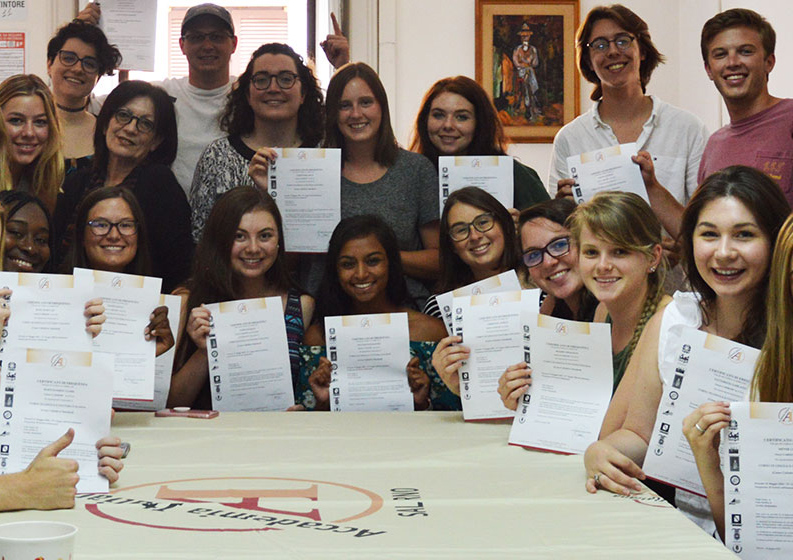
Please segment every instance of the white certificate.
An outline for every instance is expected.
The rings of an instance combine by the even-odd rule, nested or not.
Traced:
[[[114,408],[149,411],[156,411],[166,408],[176,350],[176,344],[166,352],[155,358],[154,383],[154,395],[152,401],[147,401],[124,399],[114,399]],[[159,304],[167,306],[169,323],[175,338],[180,323],[182,298],[175,295],[161,294]]]
[[[410,359],[408,322],[407,313],[392,313],[331,317],[326,317],[325,324],[327,350],[332,369],[330,388],[331,411],[414,411],[413,398],[408,382],[406,367]]]
[[[570,175],[575,181],[573,192],[574,199],[578,203],[590,200],[596,193],[603,191],[615,191],[630,192],[640,195],[649,205],[649,200],[639,166],[630,159],[637,154],[636,143],[628,143],[567,157],[567,162]]]
[[[725,545],[745,559],[760,560],[774,560],[793,557],[793,483],[793,403],[763,403],[731,402],[731,425],[722,431],[721,459],[724,478],[725,518]]]
[[[514,163],[512,156],[497,156],[442,156],[438,157],[440,208],[442,214],[446,200],[451,193],[464,187],[471,186],[478,187],[492,195],[506,208],[512,208],[514,204],[514,177],[513,173]]]
[[[98,25],[104,32],[111,44],[115,44],[119,49],[123,58],[121,67],[126,70],[154,71],[156,28],[157,0],[101,0],[101,17]]]
[[[515,413],[504,406],[497,391],[499,379],[507,367],[528,359],[528,339],[524,337],[524,325],[528,323],[531,314],[539,312],[539,289],[474,295],[454,298],[453,334],[463,337],[463,342],[470,350],[469,359],[462,361],[459,371],[460,388],[464,420],[474,420],[512,418]]]
[[[452,309],[453,299],[456,297],[503,292],[520,291],[521,288],[519,280],[514,270],[508,270],[498,275],[487,278],[445,293],[436,295],[436,300],[448,333],[452,335]]]
[[[207,339],[207,351],[209,366],[209,378],[214,411],[284,411],[295,403],[282,299],[274,297],[232,301],[205,305],[211,311],[210,333]]]
[[[590,323],[570,321],[543,315],[534,315],[529,325],[530,349],[530,366],[532,370],[532,384],[520,401],[509,437],[510,444],[570,454],[583,453],[589,444],[596,441],[612,395],[613,375],[610,325],[603,323]]]
[[[92,351],[92,337],[85,329],[86,319],[84,315],[86,301],[91,300],[91,286],[87,282],[78,286],[71,275],[0,272],[0,287],[12,289],[11,304],[12,313],[6,329],[3,334],[7,335],[5,342],[6,348],[12,346],[30,348],[66,348],[76,351]]]
[[[85,283],[93,287],[90,299],[102,297],[106,318],[99,335],[93,339],[93,351],[115,353],[114,388],[114,398],[151,402],[153,398],[155,369],[156,340],[145,340],[144,331],[150,321],[149,317],[159,303],[162,279],[121,273],[74,268],[75,282],[79,285]],[[115,407],[122,408],[118,402],[114,402]]]
[[[306,252],[325,253],[333,230],[341,219],[340,185],[341,171],[341,149],[275,148],[278,156],[269,166],[268,175],[268,191],[277,204],[283,220],[285,243],[285,250],[291,252]]]
[[[79,464],[77,492],[108,492],[108,480],[98,473],[98,459],[96,442],[110,433],[113,358],[111,354],[33,349],[8,347],[4,355],[0,384],[2,388],[4,425],[0,431],[0,473],[18,472],[25,469],[41,449],[59,438],[71,427],[75,432],[74,442],[57,456],[77,460]]]
[[[666,379],[643,469],[647,476],[700,495],[705,494],[691,449],[682,431],[682,423],[684,418],[703,403],[713,401],[739,401],[744,399],[748,392],[759,350],[689,327],[674,327],[669,334],[669,345],[676,350],[676,355],[663,358],[675,362],[668,367],[674,371],[672,378]]]

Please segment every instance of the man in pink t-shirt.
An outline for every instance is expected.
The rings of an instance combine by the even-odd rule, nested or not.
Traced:
[[[778,182],[789,202],[793,205],[793,99],[782,99],[771,96],[768,90],[768,77],[775,64],[775,33],[769,22],[756,12],[746,9],[731,9],[716,15],[705,23],[701,37],[701,46],[706,72],[722,96],[730,116],[730,123],[714,133],[707,142],[699,167],[698,180],[700,184],[709,175],[726,167],[739,164],[753,167],[766,173]]]

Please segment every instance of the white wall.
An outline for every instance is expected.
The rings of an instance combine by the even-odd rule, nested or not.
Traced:
[[[474,54],[475,0],[379,0],[380,12],[396,11],[392,22],[380,21],[380,31],[387,25],[393,26],[396,43],[393,63],[380,58],[379,72],[386,74],[395,73],[394,86],[387,84],[395,130],[400,143],[406,144],[423,94],[439,78],[460,74],[475,77]],[[793,24],[793,17],[787,1],[779,0],[727,1],[723,0],[622,0],[624,4],[648,22],[654,43],[667,58],[667,62],[656,70],[647,91],[698,115],[711,131],[721,126],[723,117],[719,96],[704,72],[699,46],[699,37],[702,26],[707,19],[723,9],[734,7],[749,7],[765,15],[780,34]],[[771,79],[771,92],[787,98],[793,95],[793,57],[782,54],[793,52],[793,38],[779,36],[776,54],[781,55]],[[551,144],[523,144],[512,146],[510,152],[535,169],[547,181]],[[581,112],[591,107],[589,82],[581,80]],[[593,6],[612,3],[608,1],[582,0],[580,6],[581,20]],[[364,0],[352,0],[351,10],[364,8]]]

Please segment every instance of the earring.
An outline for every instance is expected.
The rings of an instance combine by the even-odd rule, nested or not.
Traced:
[[[651,274],[656,272],[656,267],[654,266],[651,267],[650,267],[648,272]]]

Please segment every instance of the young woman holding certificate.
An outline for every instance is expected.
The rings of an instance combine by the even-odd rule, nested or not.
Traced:
[[[52,96],[49,89],[40,78],[34,75],[19,74],[8,78],[0,84],[0,110],[8,139],[5,145],[6,159],[9,173],[0,173],[0,187],[6,190],[11,188],[27,192],[40,198],[50,212],[54,211],[58,193],[64,179],[64,161],[61,149],[61,133]]]
[[[768,290],[769,266],[777,234],[791,210],[778,185],[766,175],[748,167],[734,166],[712,175],[697,190],[685,210],[682,221],[681,240],[684,266],[694,293],[677,293],[671,303],[648,322],[621,383],[611,402],[600,440],[589,447],[584,458],[587,475],[586,490],[593,492],[600,488],[627,495],[642,488],[634,477],[642,480],[646,477],[640,467],[647,451],[662,393],[670,385],[675,361],[668,358],[672,327],[690,327],[758,348],[763,342],[766,329],[765,301]],[[696,495],[677,490],[676,505],[694,521],[712,533],[713,523],[707,503]]]
[[[791,280],[791,270],[793,266],[793,217],[789,217],[780,230],[772,258],[766,310],[767,324],[766,337],[755,369],[750,397],[751,401],[787,403],[793,402],[793,323],[793,284]],[[701,479],[706,490],[709,504],[719,533],[723,540],[725,535],[724,503],[724,476],[720,467],[719,448],[720,431],[730,425],[730,410],[728,402],[712,402],[701,405],[684,420],[683,430],[694,454]]]
[[[567,319],[591,321],[598,303],[584,285],[578,270],[578,249],[571,239],[571,233],[565,224],[577,205],[572,200],[556,199],[536,204],[520,213],[519,230],[523,255],[523,262],[527,267],[529,280],[536,286],[542,289],[546,296],[540,309],[541,313]],[[432,359],[433,366],[447,385],[455,394],[459,394],[459,377],[457,373],[462,361],[469,356],[469,349],[460,343],[460,337],[453,336],[444,338],[435,349]],[[514,373],[515,379],[526,377],[527,372]],[[476,223],[468,223],[469,230],[476,230]],[[452,235],[450,229],[446,235]]]
[[[437,279],[438,273],[439,216],[437,175],[431,163],[424,156],[400,149],[393,134],[385,89],[374,69],[362,63],[350,63],[338,70],[329,83],[326,99],[326,122],[324,147],[342,149],[341,205],[341,218],[367,214],[378,214],[390,225],[396,235],[410,295],[415,308],[422,309],[430,292],[421,281]]]
[[[189,315],[179,342],[168,402],[168,406],[187,406],[204,409],[211,408],[208,361],[206,349],[208,335],[210,331],[210,314],[203,304],[254,298],[279,296],[283,304],[292,377],[295,383],[299,375],[299,345],[303,338],[304,325],[311,321],[315,301],[296,288],[286,270],[282,222],[277,206],[269,195],[251,187],[238,187],[221,195],[213,208],[196,251],[193,275],[180,295],[186,296]]]
[[[425,155],[437,168],[439,156],[507,155],[508,142],[494,106],[484,89],[475,81],[465,76],[455,76],[439,80],[427,91],[416,119],[409,150]],[[533,169],[514,160],[513,167],[513,196],[514,206],[518,211],[550,198],[537,173]]]
[[[415,311],[407,306],[408,295],[402,269],[398,244],[393,231],[380,217],[368,215],[343,219],[334,231],[329,244],[326,266],[317,299],[317,311],[312,324],[306,332],[302,354],[304,365],[301,369],[301,393],[308,404],[314,399],[316,409],[328,409],[331,362],[324,356],[325,334],[324,318],[334,316],[386,313],[407,313],[412,358],[407,365],[408,379],[414,399],[414,409],[460,410],[461,406],[458,398],[448,392],[429,364],[429,357],[436,342],[446,333],[442,321]],[[313,398],[306,394],[310,388]]]

